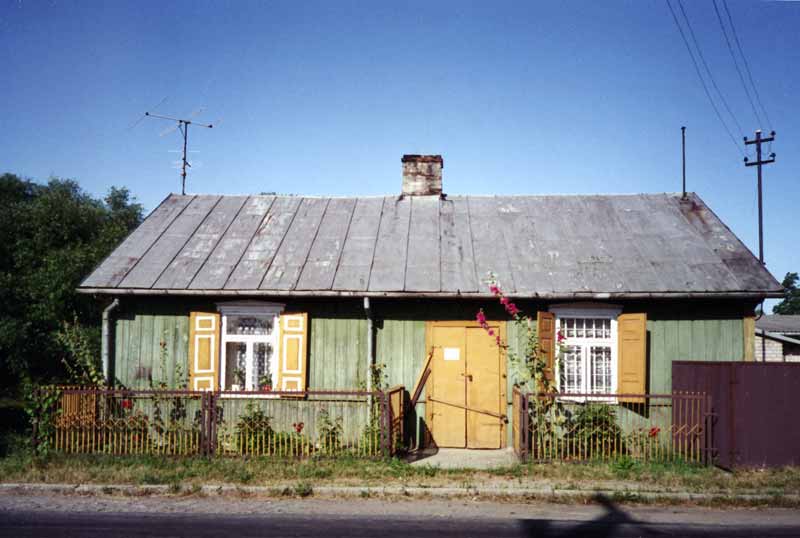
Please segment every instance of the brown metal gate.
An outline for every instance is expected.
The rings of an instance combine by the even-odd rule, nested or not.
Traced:
[[[796,413],[800,406],[800,363],[769,363],[674,361],[672,368],[672,385],[675,392],[704,392],[711,395],[713,417],[712,421],[713,445],[716,449],[714,462],[723,468],[765,466],[800,465],[800,430],[796,423]]]

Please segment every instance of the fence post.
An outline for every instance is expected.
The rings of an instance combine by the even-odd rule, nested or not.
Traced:
[[[213,418],[214,408],[214,393],[209,391],[201,393],[201,420],[200,443],[201,454],[206,457],[210,457],[214,455],[213,435],[213,426],[214,422]]]
[[[217,428],[218,419],[217,412],[217,401],[220,395],[215,392],[211,392],[209,397],[210,401],[210,409],[209,418],[210,422],[209,431],[210,432],[209,449],[210,456],[216,456],[218,443]]]
[[[390,412],[388,398],[388,394],[382,391],[377,393],[381,403],[380,416],[381,446],[384,456],[390,456],[390,433],[388,430],[390,427],[390,421],[388,416]]]
[[[206,398],[205,394],[201,394],[201,410],[200,415],[199,450],[201,455],[206,455],[207,451],[207,436],[206,432],[207,426],[207,415]]]
[[[712,401],[712,396],[708,393],[705,398],[705,407],[704,426],[706,431],[704,437],[705,447],[705,459],[704,463],[710,466],[713,462],[713,452],[714,448],[713,437],[713,424]]]
[[[522,404],[521,409],[520,426],[522,439],[520,443],[523,456],[527,461],[532,449],[532,438],[530,434],[531,416],[530,417],[529,405],[530,393],[521,393]]]

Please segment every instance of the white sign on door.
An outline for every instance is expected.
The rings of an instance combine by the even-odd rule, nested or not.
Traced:
[[[460,360],[460,348],[444,348],[444,360],[449,361],[456,361]]]

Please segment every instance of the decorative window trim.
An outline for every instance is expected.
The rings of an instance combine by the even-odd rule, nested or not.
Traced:
[[[231,302],[217,303],[217,308],[221,315],[220,362],[220,388],[224,391],[227,384],[227,343],[240,343],[246,346],[246,360],[245,385],[240,391],[249,393],[256,384],[252,372],[255,355],[255,346],[260,343],[271,345],[273,351],[269,371],[270,376],[274,381],[277,377],[279,338],[279,330],[280,316],[284,309],[285,304],[259,301],[237,301]],[[228,334],[227,327],[229,316],[239,316],[272,317],[273,329],[270,335],[245,334]],[[224,394],[225,398],[255,397],[252,393],[239,395],[235,394]],[[265,398],[274,397],[268,394],[258,395]]]
[[[623,309],[621,305],[584,302],[577,302],[553,305],[549,307],[549,311],[555,315],[555,327],[558,335],[561,325],[560,320],[564,318],[581,318],[586,319],[595,318],[610,319],[610,339],[580,338],[575,338],[571,344],[567,336],[559,344],[577,346],[581,348],[582,387],[579,392],[586,394],[591,393],[590,383],[592,366],[590,362],[589,351],[595,339],[597,345],[608,345],[611,349],[611,387],[610,394],[617,394],[619,382],[618,377],[619,358],[618,353],[618,318]],[[605,397],[601,398],[569,396],[570,392],[564,392],[561,386],[561,357],[559,353],[556,364],[555,373],[556,386],[565,399],[584,402],[589,401],[615,402],[616,398]]]

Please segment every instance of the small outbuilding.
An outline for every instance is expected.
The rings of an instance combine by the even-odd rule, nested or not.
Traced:
[[[763,315],[756,319],[755,336],[755,360],[760,361],[800,362],[800,315]]]

